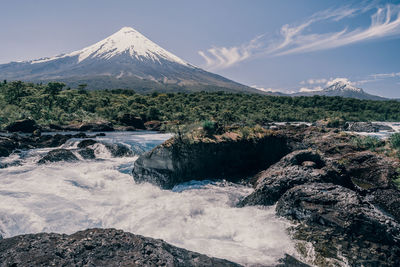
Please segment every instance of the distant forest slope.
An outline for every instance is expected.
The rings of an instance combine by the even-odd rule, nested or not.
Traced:
[[[224,123],[239,123],[243,125],[263,124],[274,121],[306,121],[310,122],[322,119],[333,118],[349,121],[400,121],[400,101],[377,101],[325,96],[299,97],[271,96],[255,94],[240,94],[220,92],[172,93],[164,93],[138,94],[131,90],[109,90],[87,91],[82,84],[79,89],[66,89],[64,84],[56,82],[45,84],[35,84],[16,81],[0,83],[0,126],[3,127],[7,124],[18,119],[31,118],[42,124],[67,124],[72,122],[105,120],[114,122],[125,113],[139,116],[144,120],[177,121],[182,124],[212,120]]]

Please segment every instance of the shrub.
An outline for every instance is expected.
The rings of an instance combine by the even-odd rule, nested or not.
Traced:
[[[389,141],[392,147],[396,149],[399,149],[400,147],[400,133],[395,133],[391,135]]]
[[[205,132],[205,133],[207,136],[211,136],[211,135],[215,134],[216,130],[217,126],[216,128],[216,123],[212,121],[208,121],[208,120],[203,122],[202,127]]]
[[[384,141],[380,140],[378,137],[372,136],[358,136],[352,139],[354,145],[362,149],[366,149],[374,151],[377,149],[375,148],[381,147],[385,145]]]

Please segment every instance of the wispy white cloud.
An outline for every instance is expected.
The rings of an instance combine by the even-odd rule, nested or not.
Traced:
[[[364,41],[382,38],[392,36],[400,35],[400,5],[388,5],[377,8],[375,13],[371,17],[371,22],[368,28],[357,28],[351,30],[347,27],[339,31],[334,32],[316,33],[305,33],[311,31],[310,27],[318,22],[336,22],[345,18],[351,18],[359,15],[374,8],[375,3],[370,3],[367,5],[355,8],[348,6],[333,10],[331,9],[322,11],[315,14],[303,23],[295,25],[282,25],[279,38],[275,39],[266,39],[265,36],[260,36],[240,46],[224,47],[214,47],[205,51],[199,51],[199,53],[205,60],[208,68],[213,69],[221,69],[230,67],[242,61],[257,57],[266,56],[279,56],[330,49]]]
[[[202,56],[206,61],[207,66],[213,69],[226,68],[230,67],[237,63],[245,60],[252,56],[257,49],[260,48],[261,44],[260,40],[263,36],[258,36],[249,42],[240,46],[228,47],[214,47],[209,49],[205,52],[201,51],[198,52],[200,56]]]

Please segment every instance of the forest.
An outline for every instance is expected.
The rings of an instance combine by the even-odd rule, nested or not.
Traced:
[[[10,82],[4,81],[0,83],[0,126],[2,127],[16,120],[30,118],[43,125],[52,124],[64,125],[76,122],[85,122],[104,121],[117,122],[119,118],[125,114],[129,114],[140,117],[145,121],[155,120],[166,121],[174,121],[180,124],[214,121],[224,124],[238,124],[248,126],[263,125],[269,122],[280,122],[301,121],[312,122],[323,119],[331,119],[347,121],[400,121],[400,102],[395,100],[387,101],[381,101],[361,100],[349,98],[316,96],[310,97],[298,97],[272,96],[257,94],[242,94],[221,92],[171,93],[162,93],[140,94],[132,90],[115,89],[111,90],[86,90],[84,83],[77,88],[67,88],[64,83],[56,82],[50,82],[46,84],[15,81]]]

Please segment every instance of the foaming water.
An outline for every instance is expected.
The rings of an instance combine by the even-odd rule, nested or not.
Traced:
[[[225,182],[191,182],[179,185],[172,190],[164,190],[149,184],[136,184],[130,174],[136,156],[128,158],[112,158],[100,148],[96,153],[100,160],[82,161],[75,163],[56,163],[41,165],[35,164],[41,155],[50,149],[33,150],[1,160],[18,161],[23,165],[0,169],[0,231],[4,238],[26,233],[49,232],[72,233],[79,230],[96,227],[106,228],[111,227],[146,236],[163,239],[171,244],[208,255],[227,259],[247,265],[258,264],[272,264],[286,253],[295,254],[293,245],[285,230],[290,223],[274,216],[274,207],[255,207],[235,208],[237,201],[252,192],[252,188]],[[116,133],[101,137],[101,141],[123,143],[137,149],[147,150],[167,139],[170,135],[141,133],[139,134]],[[78,140],[72,140],[63,147],[76,147]]]

